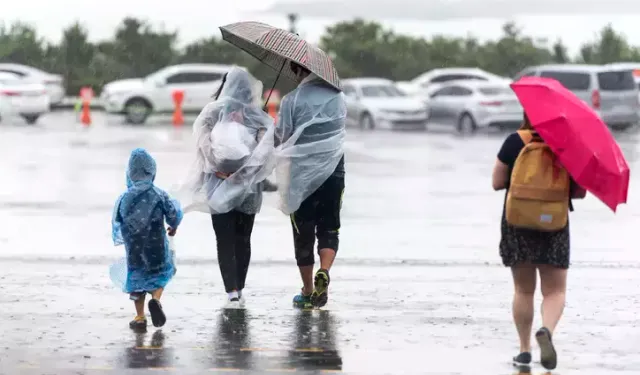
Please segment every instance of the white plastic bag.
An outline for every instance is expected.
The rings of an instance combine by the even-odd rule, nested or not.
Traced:
[[[257,141],[248,128],[240,123],[232,121],[224,121],[215,125],[211,132],[211,146],[214,162],[218,170],[225,173],[232,173],[241,167],[257,145]]]

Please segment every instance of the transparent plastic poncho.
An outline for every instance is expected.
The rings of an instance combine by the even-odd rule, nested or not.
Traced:
[[[302,202],[320,187],[335,170],[344,153],[346,110],[344,95],[317,78],[303,83],[296,89],[284,97],[281,104],[276,131],[276,137],[279,144],[276,148],[276,179],[280,196],[279,209],[286,214],[291,214],[299,208]]]
[[[125,257],[110,267],[110,275],[113,283],[127,293],[151,291],[160,288],[164,288],[176,272],[173,255],[170,248],[165,224],[176,229],[181,222],[183,215],[179,202],[154,185],[156,173],[156,161],[143,149],[138,148],[132,151],[128,164],[126,175],[127,190],[117,199],[112,216],[112,238],[115,246],[125,245]]]
[[[275,129],[274,120],[261,109],[262,84],[242,68],[234,67],[228,72],[219,97],[203,109],[193,124],[193,135],[195,142],[196,158],[185,179],[175,190],[174,194],[180,198],[186,212],[196,211],[213,214],[224,213],[234,210],[249,214],[259,213],[262,202],[262,183],[275,169],[274,141]]]

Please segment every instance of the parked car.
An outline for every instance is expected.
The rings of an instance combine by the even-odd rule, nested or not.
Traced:
[[[638,123],[640,106],[639,97],[639,91],[631,69],[625,67],[588,65],[562,64],[564,65],[546,65],[527,68],[518,74],[515,79],[525,76],[536,76],[554,78],[592,107],[611,128],[618,129],[626,129]]]
[[[35,81],[40,82],[45,85],[50,104],[54,106],[61,104],[66,96],[66,90],[64,84],[64,78],[60,75],[49,73],[36,68],[24,65],[11,63],[0,63],[0,72],[5,73],[12,73],[29,80],[33,82]]]
[[[408,129],[425,130],[428,116],[426,105],[422,100],[407,95],[397,88],[391,80],[377,78],[357,78],[342,80],[342,84],[347,106],[347,125],[357,126],[364,130],[370,130],[376,128],[381,128],[393,130]]]
[[[496,75],[478,68],[443,68],[439,69],[434,69],[422,74],[408,82],[397,82],[399,88],[408,94],[415,95],[428,96],[436,90],[441,87],[443,83],[452,81],[467,80],[492,81],[496,80],[501,81],[510,82],[510,79]]]
[[[232,67],[228,65],[208,64],[183,64],[166,67],[143,78],[119,80],[104,85],[100,98],[105,108],[108,113],[125,115],[127,122],[134,124],[143,124],[151,113],[170,113],[174,111],[173,92],[177,90],[184,90],[184,99],[182,108],[185,113],[198,112],[211,101],[212,96],[221,84],[222,77]]]
[[[22,78],[17,75],[12,73],[0,72],[0,119],[15,116],[20,116],[29,124],[33,124],[37,122],[38,118],[50,110],[50,103],[48,94],[44,85],[40,82]]]
[[[634,77],[635,82],[639,89],[639,104],[640,102],[640,63],[636,62],[629,62],[625,63],[614,63],[606,65],[606,66],[616,68],[627,69],[631,70]]]
[[[443,84],[440,88],[430,95],[429,108],[429,120],[434,123],[452,125],[460,132],[475,132],[478,128],[497,127],[501,128],[508,127],[516,127],[521,124],[523,117],[523,110],[515,94],[507,83],[501,82],[493,82],[474,80],[467,80],[463,81],[454,81]]]

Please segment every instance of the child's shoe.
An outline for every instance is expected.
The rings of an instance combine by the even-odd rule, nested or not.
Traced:
[[[155,327],[163,327],[166,322],[166,316],[159,301],[155,299],[151,299],[148,303],[148,308],[151,315],[152,323]]]
[[[147,327],[147,320],[145,316],[136,316],[129,324],[130,328],[134,330],[139,330],[146,329]]]

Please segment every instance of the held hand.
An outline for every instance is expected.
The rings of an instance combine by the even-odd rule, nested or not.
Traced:
[[[177,228],[168,227],[167,230],[168,235],[172,237],[175,236],[176,232],[177,232]]]

